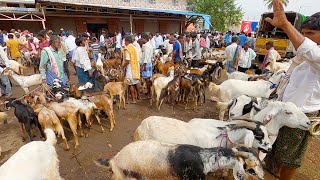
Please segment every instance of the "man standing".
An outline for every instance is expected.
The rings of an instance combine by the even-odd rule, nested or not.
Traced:
[[[8,48],[8,52],[7,50],[8,56],[9,57],[10,57],[15,60],[21,64],[22,63],[21,59],[21,55],[20,51],[22,44],[16,40],[12,39],[14,38],[14,35],[13,34],[9,34],[8,36],[9,40],[6,43],[6,44]]]
[[[201,54],[200,43],[198,39],[197,38],[197,34],[194,33],[191,35],[192,39],[192,47],[191,51],[192,55],[192,61],[191,66],[194,67],[198,67],[199,61],[201,58]]]
[[[115,52],[120,53],[121,51],[121,47],[122,39],[121,34],[117,31],[115,31],[115,34],[116,38],[115,36],[116,42]]]
[[[244,48],[242,48],[241,55],[240,57],[238,70],[241,72],[244,72],[250,68],[253,60],[255,59],[256,55],[256,53],[249,47],[250,43],[251,42],[245,42],[244,44]]]
[[[102,35],[101,33],[99,40],[100,44],[100,47],[104,47],[105,45],[105,39],[106,33],[103,29],[102,31]]]
[[[123,57],[123,62],[122,67],[125,68],[126,68],[126,79],[130,80],[129,85],[132,98],[132,103],[136,103],[137,98],[140,99],[140,88],[138,85],[140,79],[140,75],[139,58],[138,52],[134,45],[133,44],[132,45],[133,41],[131,36],[126,36],[125,39],[125,45]],[[138,94],[136,98],[135,94],[135,89],[137,93]]]
[[[230,38],[231,34],[231,31],[229,31],[225,34],[224,39],[224,46],[229,46],[230,45],[230,41],[231,37]]]
[[[155,48],[158,49],[160,45],[163,45],[164,41],[163,43],[163,38],[158,31],[157,33],[156,31],[156,34],[154,38],[155,44]]]
[[[242,47],[243,47],[245,43],[247,38],[243,31],[241,31],[241,34],[239,36],[239,41],[240,41],[239,45]]]
[[[185,57],[188,61],[191,57],[192,42],[192,41],[189,34],[187,36],[186,34],[186,39],[184,43],[184,49]]]
[[[62,81],[63,85],[67,85],[67,78],[64,72],[64,68],[63,64],[64,64],[61,53],[60,54],[59,49],[61,45],[61,38],[57,36],[53,35],[50,40],[50,46],[43,49],[41,53],[41,57],[39,69],[42,79],[43,84],[53,85],[52,84],[54,79],[58,79]]]
[[[149,39],[148,35],[144,34],[142,36],[142,44],[143,42],[142,50],[142,54],[141,63],[142,61],[141,68],[141,77],[146,80],[148,92],[147,94],[148,98],[151,98],[151,82],[150,78],[152,77],[152,68],[153,48],[149,40]]]
[[[226,51],[227,61],[227,69],[228,73],[231,73],[238,70],[238,64],[241,52],[241,47],[239,45],[239,41],[238,37],[232,37],[232,41],[231,39],[232,44],[227,47],[226,48],[225,53]]]
[[[10,81],[8,76],[4,74],[4,73],[6,69],[9,65],[9,60],[3,48],[3,47],[0,46],[0,69],[1,89],[1,94],[7,96],[5,97],[10,97],[12,94],[12,89]]]
[[[180,44],[183,44],[183,36],[179,36],[178,39],[179,40],[176,40],[173,46],[172,59],[173,60],[175,64],[181,64],[182,62],[182,45]]]
[[[272,71],[274,70],[273,67],[275,62],[281,59],[281,57],[279,53],[274,49],[274,45],[272,41],[271,41],[267,43],[266,44],[266,48],[268,51],[266,55],[265,56],[264,60],[262,64],[262,68],[260,69],[265,69],[265,68],[268,64],[269,62],[270,64],[270,69],[268,70]]]

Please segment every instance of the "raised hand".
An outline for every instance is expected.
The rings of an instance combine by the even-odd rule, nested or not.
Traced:
[[[265,20],[274,26],[282,29],[289,23],[290,23],[287,19],[287,17],[286,17],[283,5],[279,0],[274,0],[273,3],[273,11],[274,15],[273,19],[269,18],[269,17],[265,19]]]

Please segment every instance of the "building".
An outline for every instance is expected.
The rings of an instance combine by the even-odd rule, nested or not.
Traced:
[[[5,29],[17,28],[24,29],[29,29],[35,31],[45,28],[57,31],[61,28],[78,33],[87,31],[93,33],[100,34],[103,29],[112,33],[115,31],[136,33],[145,32],[184,32],[189,18],[194,17],[202,18],[205,23],[204,28],[209,29],[210,25],[210,15],[200,14],[188,11],[187,0],[36,0],[36,2],[29,0],[0,0],[1,5],[0,10],[0,15],[3,15],[0,20],[6,19],[4,23],[0,23],[0,28]],[[23,19],[19,17],[24,16]]]

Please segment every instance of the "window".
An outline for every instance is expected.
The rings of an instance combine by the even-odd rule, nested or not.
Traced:
[[[156,3],[155,0],[149,0],[149,3],[154,4]]]
[[[175,6],[178,5],[178,0],[172,0],[174,6],[175,4]]]

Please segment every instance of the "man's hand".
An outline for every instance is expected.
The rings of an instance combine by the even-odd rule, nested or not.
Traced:
[[[141,67],[141,71],[144,71],[146,66],[146,63],[144,63]]]
[[[268,17],[265,20],[274,26],[279,28],[283,29],[290,23],[287,19],[284,9],[283,4],[278,1],[280,0],[274,0],[273,3],[273,9],[274,15],[273,19],[272,19]]]

